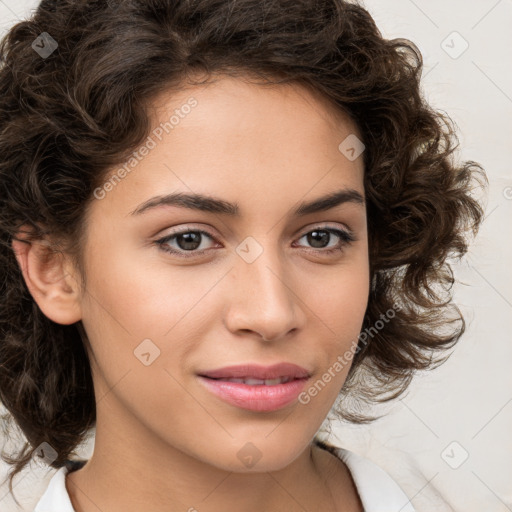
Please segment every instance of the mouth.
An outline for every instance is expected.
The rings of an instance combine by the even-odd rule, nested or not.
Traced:
[[[268,386],[273,386],[286,383],[295,380],[299,380],[288,376],[271,379],[258,379],[253,377],[239,378],[213,378],[203,375],[199,376],[213,380],[228,382],[231,382],[249,385],[250,386],[259,386],[263,385]]]
[[[225,380],[234,379],[240,379],[250,385],[261,385],[267,383],[266,385],[272,385],[282,383],[277,381],[277,379],[283,380],[287,379],[291,380],[296,379],[310,378],[310,373],[306,369],[296,364],[283,362],[269,366],[264,366],[256,364],[248,364],[225,367],[212,370],[202,371],[198,375],[208,378]],[[234,382],[240,382],[239,380]]]
[[[300,366],[288,363],[282,363],[268,367],[256,365],[243,365],[227,367],[214,370],[201,372],[197,375],[199,380],[206,389],[225,402],[240,408],[256,412],[275,411],[293,403],[299,395],[310,377],[310,373]]]

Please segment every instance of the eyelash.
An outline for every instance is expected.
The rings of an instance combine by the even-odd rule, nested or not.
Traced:
[[[205,249],[201,251],[193,250],[189,251],[170,249],[167,243],[180,235],[191,233],[200,233],[201,235],[205,235],[215,241],[215,237],[208,232],[200,229],[190,229],[174,233],[173,233],[155,241],[156,244],[165,252],[170,253],[185,258],[197,257],[210,249]],[[324,255],[331,255],[337,252],[341,252],[345,246],[357,240],[356,239],[353,233],[347,230],[342,230],[338,228],[332,228],[325,226],[318,226],[302,234],[299,239],[315,231],[325,231],[329,233],[337,235],[341,240],[340,244],[333,248],[324,250],[320,249],[310,249],[310,251]]]

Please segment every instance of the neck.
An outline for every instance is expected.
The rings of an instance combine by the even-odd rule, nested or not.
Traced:
[[[320,499],[325,503],[321,510],[332,512],[337,510],[330,489],[325,486],[325,480],[321,479],[321,472],[316,466],[317,448],[310,445],[293,464],[280,471],[261,473],[239,474],[204,468],[200,475],[190,473],[184,468],[178,472],[171,472],[158,465],[158,472],[141,470],[123,462],[114,468],[107,464],[98,464],[97,458],[91,458],[83,468],[68,475],[65,481],[75,512],[110,511],[137,512],[144,509],[154,512],[180,510],[189,512],[210,511],[237,512],[241,510],[249,512],[283,510],[294,511],[314,510]],[[121,471],[121,466],[127,469],[131,471]]]
[[[324,504],[322,510],[332,512],[336,510],[330,490],[326,483],[327,459],[332,456],[312,444],[307,445],[297,458],[284,468],[273,471],[263,471],[237,472],[224,470],[201,461],[176,448],[154,439],[147,443],[133,443],[133,439],[142,439],[131,431],[131,437],[121,430],[114,431],[99,423],[96,428],[94,453],[82,469],[70,473],[66,479],[67,489],[76,512],[118,511],[131,512],[146,510],[161,512],[172,510],[193,512],[198,511],[253,512],[287,510],[291,512],[318,509],[319,502]]]

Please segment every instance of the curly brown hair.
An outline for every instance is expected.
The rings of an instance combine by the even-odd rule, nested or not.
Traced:
[[[111,167],[120,163],[146,138],[151,128],[146,105],[160,92],[177,90],[199,72],[208,79],[213,73],[258,77],[265,83],[295,82],[315,91],[353,119],[362,135],[369,240],[371,288],[363,328],[370,336],[361,337],[342,395],[347,398],[337,412],[342,419],[362,423],[376,418],[362,413],[358,405],[393,399],[405,391],[415,371],[433,368],[445,360],[448,352],[464,332],[464,319],[452,299],[453,275],[449,260],[467,252],[467,235],[478,230],[484,209],[471,192],[486,183],[483,167],[472,161],[456,164],[452,154],[458,145],[453,120],[426,103],[420,88],[423,56],[409,39],[384,39],[370,14],[361,5],[341,0],[108,0],[44,0],[30,19],[15,24],[0,43],[0,398],[8,413],[5,419],[14,420],[27,440],[17,457],[2,457],[15,467],[10,480],[29,463],[34,448],[47,441],[59,454],[50,466],[61,467],[95,424],[96,410],[85,333],[81,324],[60,325],[45,317],[29,293],[10,243],[19,236],[21,226],[31,226],[33,239],[49,238],[61,242],[54,248],[71,254],[85,278],[81,259],[86,208]],[[31,44],[45,31],[59,44],[50,55],[39,55]],[[395,311],[383,330],[373,328],[385,311]]]

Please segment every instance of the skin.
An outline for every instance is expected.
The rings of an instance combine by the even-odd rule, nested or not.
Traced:
[[[45,244],[12,242],[30,292],[45,315],[61,325],[82,321],[91,345],[91,363],[98,409],[94,453],[84,468],[67,476],[66,485],[76,512],[187,511],[362,511],[362,506],[348,469],[338,458],[310,444],[344,384],[350,365],[346,364],[307,405],[295,402],[276,412],[251,412],[226,403],[202,387],[195,372],[234,364],[253,363],[268,365],[286,360],[310,370],[314,384],[358,338],[368,300],[369,268],[365,204],[347,202],[325,212],[295,218],[291,213],[298,204],[344,188],[354,189],[364,196],[362,156],[350,162],[337,148],[349,134],[360,134],[351,120],[318,96],[297,85],[261,86],[236,78],[220,77],[216,82],[158,96],[149,109],[155,127],[193,96],[199,103],[102,199],[93,201],[88,211],[85,249],[86,289],[79,288],[80,277],[67,254],[48,258]],[[240,218],[165,205],[135,216],[129,213],[152,197],[179,191],[208,194],[240,205]],[[199,229],[207,230],[214,238],[203,237],[194,257],[186,258],[165,252],[154,242],[175,231]],[[342,249],[328,256],[305,235],[326,226],[351,231],[356,240],[347,244],[333,233],[323,244]],[[264,250],[250,265],[236,253],[236,248],[250,235]],[[147,367],[133,353],[146,338],[159,348],[161,354]],[[236,455],[250,441],[262,457],[253,467],[246,467]],[[184,241],[175,239],[167,244],[184,254]]]

